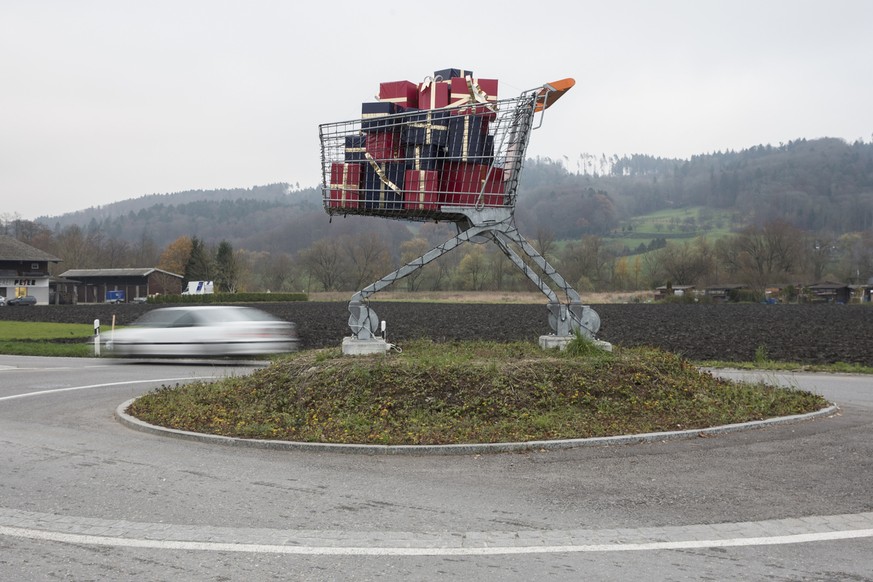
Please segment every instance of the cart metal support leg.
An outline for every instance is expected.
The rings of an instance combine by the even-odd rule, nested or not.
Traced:
[[[518,231],[511,220],[499,220],[499,215],[485,223],[471,226],[454,237],[353,295],[349,305],[350,318],[349,324],[355,340],[375,341],[380,322],[377,315],[366,303],[370,296],[421,268],[466,242],[476,237],[489,237],[501,250],[540,290],[548,299],[549,323],[556,337],[570,337],[579,332],[592,340],[600,327],[600,318],[594,310],[582,304],[580,296],[546,260]],[[567,302],[563,304],[548,284],[511,248],[510,243],[515,243],[524,253],[567,297]],[[482,216],[470,216],[474,220]]]
[[[548,298],[549,323],[556,337],[569,337],[579,333],[588,338],[593,340],[600,326],[599,315],[591,308],[582,304],[580,296],[534,247],[527,242],[513,226],[509,231],[497,231],[493,233],[493,238],[500,249]],[[535,264],[567,295],[568,303],[562,303],[554,292],[533,269],[528,266],[509,245],[510,241],[516,243]]]
[[[489,227],[478,226],[468,229],[462,232],[407,264],[353,295],[349,305],[350,316],[349,325],[355,338],[361,340],[370,340],[375,338],[375,334],[379,326],[379,320],[375,313],[365,302],[368,297],[423,267],[427,264],[449,252],[461,244],[480,234]]]

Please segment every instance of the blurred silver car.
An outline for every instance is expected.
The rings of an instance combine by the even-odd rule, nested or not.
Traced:
[[[112,355],[131,357],[155,356],[162,357],[241,356],[268,354],[297,351],[299,343],[296,325],[278,318],[258,309],[239,306],[189,306],[160,308],[149,311],[128,327],[117,330],[109,335],[106,347]]]

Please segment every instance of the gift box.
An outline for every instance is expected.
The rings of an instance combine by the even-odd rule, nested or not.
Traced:
[[[445,81],[445,80],[449,80],[454,77],[458,77],[473,76],[473,72],[469,70],[458,69],[454,68],[450,68],[439,70],[434,72],[434,78],[438,77]]]
[[[448,142],[446,146],[446,157],[452,161],[465,162],[490,163],[493,153],[493,139],[488,140],[488,120],[485,116],[477,115],[456,115],[450,117],[448,121]],[[491,151],[487,150],[490,143]]]
[[[403,107],[407,107],[418,108],[418,88],[417,84],[407,81],[396,81],[394,82],[380,83],[380,89],[378,97],[380,102],[391,102]]]
[[[365,161],[364,153],[366,150],[366,135],[352,135],[350,136],[345,136],[344,159],[347,162],[361,162]]]
[[[450,162],[445,164],[440,176],[440,200],[446,204],[462,206],[475,206],[479,204],[481,195],[481,201],[484,206],[503,206],[505,202],[504,170],[484,164],[461,162]]]
[[[363,180],[363,187],[361,193],[362,206],[367,209],[376,209],[401,210],[403,205],[403,195],[406,167],[403,162],[389,162],[381,163],[372,161],[364,165]]]
[[[496,117],[496,110],[494,105],[497,100],[498,79],[475,79],[471,77],[450,79],[450,107],[459,107],[468,103],[471,107],[461,107],[452,113],[467,114],[471,113],[485,115],[491,118]]]
[[[404,141],[411,144],[426,145],[446,145],[448,141],[448,120],[451,112],[443,110],[427,110],[409,114],[405,117],[406,123],[404,127]]]
[[[369,131],[365,137],[365,152],[371,156],[374,160],[379,161],[393,160],[399,157],[400,147],[400,131]]]
[[[365,131],[380,130],[399,129],[402,120],[392,116],[403,112],[407,109],[393,102],[368,102],[362,104],[362,114],[361,129]]]
[[[361,178],[361,163],[331,163],[331,173],[328,206],[333,207],[358,208],[359,202]]]
[[[486,173],[482,188],[484,194],[483,201],[484,206],[504,206],[506,202],[505,195],[505,181],[504,170],[500,168],[496,168],[492,166]]]
[[[416,170],[439,170],[442,165],[444,157],[441,146],[433,145],[406,144],[404,148],[404,160],[408,168]]]
[[[439,195],[438,191],[439,185],[439,175],[437,171],[429,170],[406,170],[405,175],[404,207],[408,210],[438,210]]]
[[[418,106],[422,109],[436,109],[448,106],[450,99],[450,85],[448,81],[439,81],[430,79],[419,85]]]

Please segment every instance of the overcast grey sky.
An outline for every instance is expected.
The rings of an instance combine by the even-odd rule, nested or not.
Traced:
[[[420,80],[437,68],[471,68],[477,76],[500,80],[500,97],[509,97],[557,78],[574,77],[578,85],[547,113],[542,128],[533,133],[528,155],[576,159],[581,154],[643,154],[685,158],[696,154],[826,136],[870,142],[873,130],[873,2],[866,0],[662,0],[574,0],[447,3],[336,1],[322,2],[181,0],[138,2],[118,0],[0,1],[0,216],[14,214],[30,219],[146,195],[194,189],[246,187],[281,182],[315,187],[321,178],[317,124],[358,117],[362,101],[372,101],[381,81]]]

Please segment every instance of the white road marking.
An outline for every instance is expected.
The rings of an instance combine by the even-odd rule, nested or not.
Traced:
[[[873,529],[851,530],[763,537],[635,543],[624,543],[545,546],[409,547],[378,547],[296,546],[286,545],[140,539],[64,533],[22,528],[0,526],[0,536],[74,544],[151,549],[309,555],[352,556],[478,556],[495,555],[653,551],[794,544],[855,539],[873,537]]]
[[[207,376],[197,377],[188,376],[184,377],[125,381],[70,387],[62,388],[38,391],[7,396],[0,397],[0,401],[11,400],[56,393],[117,386],[138,384],[160,382],[187,381],[192,381],[200,379],[213,379],[221,376]]]

